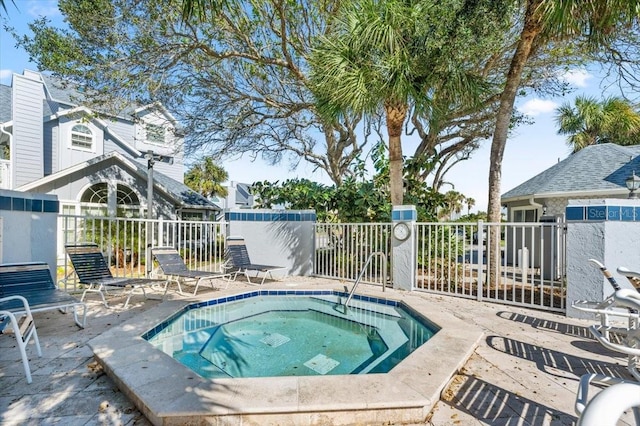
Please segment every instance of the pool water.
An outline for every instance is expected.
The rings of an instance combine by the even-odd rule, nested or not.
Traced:
[[[269,291],[265,290],[189,305],[142,336],[153,345],[203,377],[208,378],[233,377],[262,377],[386,373],[426,341],[438,330],[429,321],[412,312],[400,302],[355,295],[346,311],[342,304],[348,295],[340,292],[324,291]]]

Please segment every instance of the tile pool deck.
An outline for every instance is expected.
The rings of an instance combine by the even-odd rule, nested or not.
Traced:
[[[586,328],[592,322],[567,318],[556,314],[435,295],[387,290],[386,296],[393,298],[411,297],[433,310],[430,314],[456,317],[471,330],[478,329],[483,332],[477,347],[446,388],[430,413],[424,413],[424,420],[408,424],[445,425],[509,425],[513,424],[540,425],[575,424],[577,419],[573,409],[578,379],[584,373],[597,373],[626,377],[626,358],[606,350],[591,338]],[[173,309],[171,305],[192,299],[172,294],[166,303],[134,297],[126,310],[120,308],[115,299],[107,310],[96,299],[89,299],[88,329],[78,330],[70,316],[54,312],[35,313],[35,318],[44,355],[38,359],[31,344],[28,349],[34,382],[27,385],[16,345],[10,336],[0,337],[0,425],[47,424],[84,425],[149,425],[149,421],[94,361],[88,342],[104,333],[115,333],[114,349],[125,342],[115,331],[134,331],[134,324],[154,309]],[[264,288],[330,288],[342,290],[347,283],[318,279],[307,279],[292,277],[283,282],[267,283]],[[333,385],[317,390],[317,394],[335,398],[337,404],[348,387],[343,380],[336,380]],[[213,298],[229,293],[257,288],[238,282],[226,290],[200,293],[198,298]],[[345,424],[404,424],[401,422],[364,422],[355,417],[344,419]],[[128,352],[132,358],[119,360],[123,366],[140,356],[131,346]],[[159,392],[169,389],[173,380],[157,382]],[[381,289],[362,285],[364,291],[382,295]],[[421,384],[432,378],[425,369],[425,376],[416,378],[416,383]],[[269,420],[270,424],[303,424],[281,422],[276,414]],[[633,424],[632,418],[625,416],[621,424]],[[447,356],[432,360],[437,366]],[[332,424],[319,419],[317,424]],[[246,421],[241,424],[257,424]]]

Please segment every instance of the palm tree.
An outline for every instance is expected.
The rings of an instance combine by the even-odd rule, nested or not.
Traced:
[[[444,206],[441,212],[440,211],[439,219],[451,220],[454,213],[458,214],[462,211],[463,205],[466,199],[464,195],[454,190],[450,190],[444,194]]]
[[[475,206],[476,201],[475,200],[474,198],[468,197],[467,197],[465,201],[467,205],[467,214],[470,215],[470,209]]]
[[[190,188],[206,197],[219,196],[225,197],[228,193],[227,189],[220,184],[228,179],[228,173],[221,167],[215,164],[211,157],[207,157],[201,162],[194,165],[185,175],[184,183]]]
[[[334,119],[348,112],[375,114],[383,111],[387,128],[389,159],[389,184],[392,205],[400,205],[403,200],[403,161],[401,135],[410,106],[422,111],[432,105],[428,92],[437,86],[442,88],[443,97],[449,96],[459,102],[478,97],[480,86],[475,79],[465,73],[448,52],[452,29],[458,30],[460,25],[459,16],[468,10],[456,10],[450,3],[427,0],[406,1],[398,0],[363,0],[347,4],[326,37],[320,39],[310,57],[312,89],[316,97],[318,110],[324,115]]]
[[[591,0],[526,0],[523,5],[521,21],[522,25],[501,97],[493,134],[490,156],[489,185],[487,217],[488,222],[498,223],[501,219],[500,189],[501,185],[501,166],[512,117],[513,109],[525,66],[535,48],[543,48],[551,41],[558,38],[568,37],[578,40],[582,37],[586,37],[588,48],[596,49],[614,37],[621,31],[627,31],[622,26],[637,23],[640,0],[613,0],[609,1]],[[489,282],[495,282],[500,261],[500,250],[496,250],[488,261],[489,272],[488,276]],[[490,227],[490,240],[498,243],[498,227]]]
[[[499,222],[501,215],[500,190],[501,182],[501,166],[512,116],[514,103],[520,84],[524,68],[534,48],[543,48],[551,41],[558,38],[571,37],[577,40],[586,36],[588,48],[596,49],[614,37],[620,31],[626,31],[622,26],[637,23],[640,0],[613,0],[604,2],[599,0],[527,0],[524,5],[521,19],[523,23],[518,41],[511,62],[503,92],[502,92],[491,145],[489,180],[489,196],[487,216],[488,222]]]
[[[580,96],[575,98],[575,107],[568,103],[564,104],[556,110],[556,121],[559,127],[558,134],[568,135],[567,142],[572,149],[574,153],[587,146],[602,143],[613,143],[623,145],[629,145],[637,143],[636,137],[640,131],[640,115],[633,107],[630,102],[618,97],[607,98],[600,102],[594,98]]]
[[[5,2],[5,0],[0,0],[0,6],[8,15],[8,11]],[[11,0],[11,3],[15,6],[17,7],[15,3],[15,0]]]

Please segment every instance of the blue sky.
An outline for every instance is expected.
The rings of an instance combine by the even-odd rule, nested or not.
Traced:
[[[600,80],[586,70],[575,70],[564,76],[575,88],[573,93],[563,98],[542,99],[535,97],[529,97],[518,101],[517,108],[531,117],[535,123],[531,125],[524,125],[515,130],[507,143],[502,169],[502,194],[548,168],[567,156],[570,151],[565,142],[565,137],[556,134],[556,126],[554,122],[554,111],[557,106],[573,99],[576,95],[585,94],[600,97]],[[272,181],[298,177],[304,177],[327,184],[331,183],[325,174],[313,170],[311,165],[301,163],[296,170],[291,170],[286,163],[274,166],[270,166],[259,159],[253,161],[248,154],[242,158],[226,162],[222,165],[228,171],[230,180],[248,183],[264,180]],[[449,172],[446,179],[451,182],[456,190],[476,200],[476,207],[471,211],[486,210],[487,200],[490,141],[486,141],[470,160],[460,163]],[[46,16],[56,25],[63,25],[62,18],[57,8],[57,0],[15,0],[18,11],[10,2],[6,1],[11,25],[21,34],[28,32],[27,23],[41,16]],[[35,69],[34,63],[28,63],[28,55],[23,51],[15,48],[15,40],[0,28],[0,83],[7,85],[11,82],[12,73],[21,73],[23,69]],[[404,154],[411,153],[415,150],[416,142],[405,137],[403,144]],[[443,190],[449,190],[449,186],[445,185]]]

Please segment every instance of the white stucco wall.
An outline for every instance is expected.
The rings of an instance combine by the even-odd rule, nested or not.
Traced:
[[[624,266],[634,270],[640,269],[640,200],[609,199],[589,200],[571,200],[568,207],[590,207],[600,206],[605,207],[630,206],[636,209],[636,220],[620,220],[590,219],[587,214],[584,220],[570,220],[570,216],[567,212],[567,316],[572,317],[593,319],[593,314],[580,311],[571,307],[571,303],[577,300],[601,301],[613,292],[613,288],[600,271],[589,259],[595,259],[604,264],[613,275],[619,285],[624,288],[633,288],[626,278],[618,274],[615,270],[620,266]]]
[[[312,275],[313,269],[315,212],[311,210],[290,210],[282,211],[258,209],[254,210],[240,209],[232,209],[224,213],[228,223],[226,236],[243,237],[245,241],[252,263],[286,267],[289,275],[304,276]]]
[[[2,217],[2,227],[0,231],[3,235],[0,239],[2,246],[0,263],[19,263],[37,261],[43,261],[48,263],[53,274],[56,270],[56,248],[58,205],[57,197],[53,195],[32,193],[4,190],[0,190],[0,213]]]

